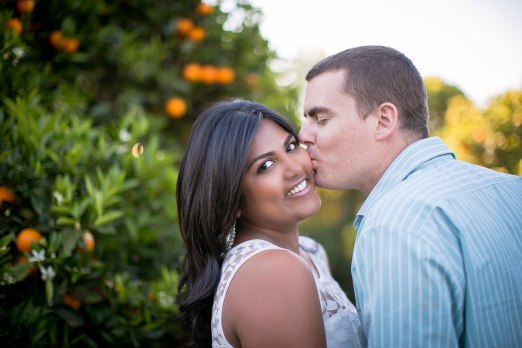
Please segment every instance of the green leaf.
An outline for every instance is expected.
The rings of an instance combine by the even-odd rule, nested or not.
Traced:
[[[48,305],[51,306],[52,304],[52,300],[53,296],[54,288],[53,284],[52,279],[48,278],[45,281],[45,283],[46,297]]]
[[[62,244],[63,252],[66,256],[70,255],[77,245],[79,239],[81,235],[81,231],[76,229],[69,229],[62,231],[61,236],[62,234]]]
[[[94,225],[95,226],[97,227],[106,224],[115,220],[123,216],[123,212],[121,211],[112,211],[110,212],[109,212],[104,215],[100,216],[95,220]]]
[[[136,179],[130,179],[126,181],[125,181],[121,188],[120,192],[126,191],[133,188],[137,187],[140,185],[140,181]]]
[[[48,250],[49,253],[53,253],[57,251],[61,243],[63,238],[63,234],[62,233],[58,233],[54,232],[52,234],[51,232]]]
[[[4,236],[0,237],[0,247],[6,246],[12,241],[16,238],[15,237],[13,233],[10,233]]]
[[[102,192],[95,190],[94,192],[94,196],[93,196],[96,213],[100,216],[103,215],[103,197]]]
[[[76,311],[70,308],[62,307],[57,307],[53,309],[53,313],[54,312],[66,322],[69,326],[74,327],[78,327],[84,325],[84,321],[81,315]]]
[[[86,209],[91,202],[91,199],[87,197],[78,203],[74,204],[72,210],[72,214],[71,214],[75,219],[79,220],[84,213]]]
[[[24,279],[33,271],[34,267],[35,266],[31,263],[29,262],[25,262],[20,264],[12,266],[11,268],[8,272],[8,273],[13,279],[16,282],[20,281]]]
[[[89,196],[94,196],[94,188],[92,182],[88,176],[86,176],[85,179],[85,185],[87,192]]]
[[[57,219],[57,223],[60,225],[76,225],[74,224],[78,221],[72,218],[66,217],[61,217]]]
[[[75,288],[74,293],[83,303],[90,304],[94,304],[99,303],[106,300],[106,294],[96,285],[92,283],[88,283],[82,285]]]
[[[72,210],[70,207],[64,206],[57,206],[55,205],[51,207],[51,212],[61,215],[72,215]]]

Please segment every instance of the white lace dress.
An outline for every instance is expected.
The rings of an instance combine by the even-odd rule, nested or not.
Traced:
[[[327,347],[331,348],[342,347],[366,347],[366,340],[359,321],[356,309],[330,274],[326,254],[322,246],[309,237],[299,236],[300,247],[308,253],[318,272],[317,276],[314,271],[314,277],[318,290],[324,323],[327,342]],[[263,251],[280,248],[266,241],[260,240],[252,240],[240,244],[231,249],[227,254],[223,264],[221,278],[214,298],[211,325],[213,347],[232,347],[225,337],[222,325],[222,309],[226,293],[231,281],[238,270],[248,259]]]

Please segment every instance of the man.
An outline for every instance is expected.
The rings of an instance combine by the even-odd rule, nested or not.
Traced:
[[[366,46],[349,49],[331,56],[316,64],[305,77],[308,82],[304,103],[305,120],[299,138],[308,148],[316,173],[316,184],[331,189],[355,189],[369,194],[354,221],[357,237],[352,263],[352,272],[358,311],[370,346],[421,347],[522,347],[522,178],[497,172],[457,160],[453,152],[437,137],[429,138],[427,96],[421,76],[410,60],[397,50],[381,46]]]

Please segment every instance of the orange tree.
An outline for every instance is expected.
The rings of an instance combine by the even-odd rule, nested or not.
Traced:
[[[177,321],[177,279],[183,252],[177,226],[175,191],[178,164],[189,128],[203,107],[216,100],[237,97],[259,100],[289,116],[295,115],[296,89],[278,86],[267,65],[275,56],[259,33],[258,22],[261,14],[245,1],[227,2],[227,6],[202,4],[198,1],[136,0],[117,1],[43,0],[0,0],[0,241],[0,341],[7,346],[173,346],[184,340]]]
[[[441,136],[449,142],[451,147],[455,150],[457,157],[499,171],[518,175],[522,175],[522,91],[512,90],[493,98],[485,110],[481,111],[474,107],[470,101],[462,97],[453,98],[449,104],[446,114],[446,123],[441,132]]]
[[[431,133],[437,134],[444,125],[446,111],[450,102],[453,97],[465,95],[462,91],[455,86],[445,83],[444,81],[437,77],[430,76],[423,79],[426,86],[428,96],[429,118],[429,128]]]
[[[484,157],[488,166],[497,170],[519,175],[522,175],[522,90],[511,90],[494,98],[485,112],[485,116],[491,121],[491,127],[494,131],[486,141]]]

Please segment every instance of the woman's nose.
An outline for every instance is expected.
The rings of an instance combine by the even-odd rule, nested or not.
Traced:
[[[301,176],[304,171],[304,164],[299,161],[300,157],[287,155],[284,162],[285,170],[284,172],[287,179],[293,179],[293,178]]]

